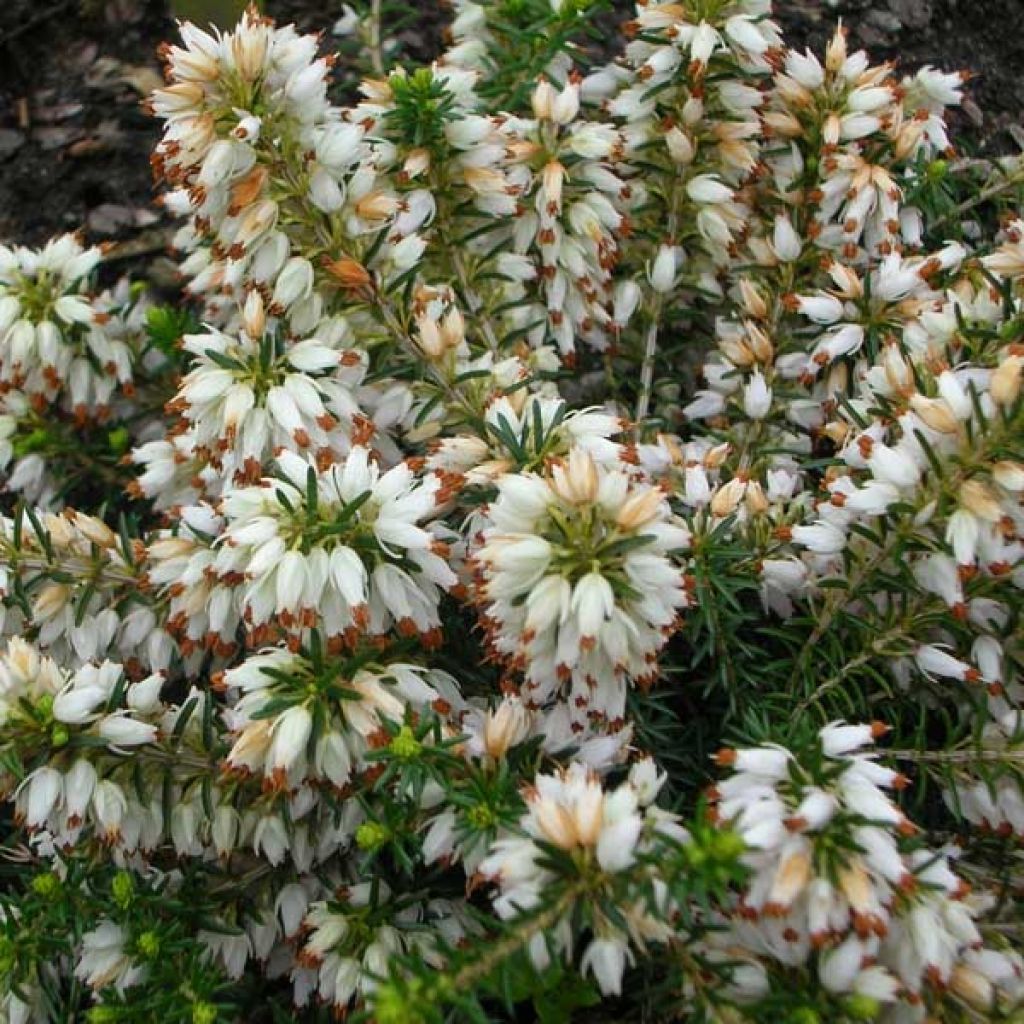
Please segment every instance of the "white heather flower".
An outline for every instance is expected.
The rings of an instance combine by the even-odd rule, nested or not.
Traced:
[[[663,294],[670,292],[676,279],[678,254],[677,247],[662,244],[659,248],[649,274],[650,283],[656,292]]]
[[[99,735],[114,747],[130,747],[153,742],[157,735],[157,726],[131,717],[127,714],[122,713],[104,716],[97,725],[97,731]]]
[[[122,928],[112,921],[105,921],[82,937],[82,947],[75,969],[75,976],[97,990],[113,985],[120,991],[142,982],[146,968],[135,964],[126,948],[127,938]]]
[[[868,464],[875,478],[885,483],[889,483],[898,488],[909,488],[915,486],[920,478],[923,469],[906,448],[891,447],[878,443],[874,443],[868,458]]]
[[[322,663],[281,647],[253,655],[224,673],[223,684],[231,692],[240,694],[230,713],[234,743],[225,759],[226,768],[243,776],[261,773],[275,789],[285,789],[304,779],[324,780],[340,790],[348,784],[353,773],[365,770],[372,737],[381,732],[384,721],[403,723],[408,709],[418,712],[449,694],[440,676],[406,663],[348,665],[342,656]],[[314,719],[320,724],[316,740],[312,743]]]
[[[686,604],[682,573],[672,558],[688,546],[689,534],[671,514],[660,490],[633,482],[623,471],[601,467],[585,451],[574,447],[567,460],[551,463],[547,477],[530,474],[508,475],[498,479],[498,498],[490,504],[481,546],[472,553],[481,578],[478,597],[493,648],[502,657],[525,661],[527,699],[539,702],[552,698],[563,680],[570,683],[578,714],[598,713],[614,720],[622,715],[627,679],[646,679],[653,673],[655,656],[676,623],[677,610]]]
[[[131,384],[134,356],[129,337],[127,302],[114,301],[112,293],[97,294],[87,290],[87,279],[101,259],[100,248],[85,249],[73,234],[52,238],[42,250],[0,246],[0,381],[8,391],[13,385],[30,398],[45,404],[55,403],[80,419],[106,416],[118,392]]]
[[[681,842],[687,838],[674,815],[649,807],[641,814],[636,790],[628,782],[613,790],[604,790],[597,776],[577,760],[555,775],[539,774],[526,792],[527,811],[519,823],[524,835],[497,838],[478,871],[496,882],[500,890],[494,904],[499,916],[508,919],[537,904],[545,888],[555,880],[550,870],[543,866],[543,843],[579,857],[586,863],[592,858],[601,871],[614,874],[631,867],[653,831],[661,831]],[[604,992],[618,991],[626,961],[631,959],[628,936],[608,929],[592,941],[582,966],[593,972]],[[637,936],[646,933],[661,940],[666,934],[644,909],[637,907],[628,911]],[[566,951],[570,934],[561,921],[550,930],[555,950]],[[546,963],[547,951],[541,946],[530,950],[536,964]]]
[[[918,646],[914,654],[914,659],[921,671],[928,676],[936,675],[942,677],[951,678],[963,681],[974,681],[980,675],[976,669],[937,646],[928,644],[923,644]]]
[[[718,180],[712,175],[699,175],[689,180],[686,187],[688,195],[698,204],[716,204],[725,203],[731,200],[733,195],[732,189]]]
[[[836,554],[842,551],[846,544],[846,535],[843,530],[827,522],[821,521],[812,525],[792,527],[791,532],[793,541],[818,554]]]
[[[627,961],[634,962],[626,938],[601,937],[592,939],[582,957],[580,968],[582,974],[592,973],[603,995],[621,995],[622,979]]]
[[[20,786],[17,794],[16,819],[22,820],[26,826],[32,829],[43,827],[61,799],[63,791],[63,779],[60,772],[45,766],[33,772]]]
[[[355,447],[344,460],[322,472],[293,452],[281,452],[277,458],[282,477],[265,479],[260,486],[230,490],[222,503],[226,524],[213,568],[220,574],[240,573],[248,582],[241,602],[254,626],[274,620],[293,632],[318,622],[329,637],[355,633],[382,634],[394,625],[403,632],[425,634],[436,628],[440,589],[452,586],[456,580],[445,559],[436,553],[439,541],[422,523],[435,517],[444,498],[445,482],[441,472],[418,478],[405,462],[382,473],[365,449]]]
[[[743,393],[743,406],[745,414],[752,419],[756,420],[763,419],[771,409],[772,401],[772,390],[767,384],[763,375],[759,372],[754,372],[744,386]]]
[[[306,746],[312,731],[313,721],[309,710],[300,704],[287,710],[275,720],[271,730],[272,737],[267,755],[269,768],[272,773],[280,771],[288,773],[304,754]]]
[[[977,942],[977,931],[959,900],[963,889],[942,855],[915,848],[906,853],[901,844],[907,822],[885,791],[906,784],[900,775],[877,763],[866,748],[886,730],[878,725],[832,724],[819,731],[820,755],[810,751],[789,774],[761,772],[761,757],[777,760],[778,751],[766,747],[724,752],[718,759],[736,770],[714,790],[719,818],[737,831],[749,847],[744,859],[753,874],[732,921],[727,943],[735,948],[759,951],[790,965],[808,962],[814,949],[823,950],[815,968],[823,985],[831,991],[864,993],[887,1002],[897,997],[901,983],[916,993],[927,976],[947,977],[956,954]]]
[[[775,218],[773,236],[773,248],[778,258],[783,262],[792,262],[798,260],[802,251],[802,244],[788,216],[780,215]]]

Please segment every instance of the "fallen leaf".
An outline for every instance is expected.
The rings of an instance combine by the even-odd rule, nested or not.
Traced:
[[[97,58],[98,52],[98,44],[92,41],[87,41],[80,44],[77,48],[73,48],[69,56],[70,63],[80,71],[84,71],[92,67]]]
[[[25,143],[25,136],[20,132],[8,129],[0,129],[0,160],[5,160],[14,154]]]
[[[110,85],[118,80],[123,66],[121,62],[112,57],[102,56],[96,59],[86,72],[84,78],[85,84],[91,88],[100,88]]]
[[[130,86],[142,96],[147,96],[156,89],[164,85],[164,79],[155,68],[145,65],[124,65],[118,80]]]
[[[65,125],[46,125],[33,128],[32,137],[44,151],[51,151],[68,147],[83,134],[80,126],[64,124]]]
[[[114,234],[123,228],[134,225],[134,211],[131,207],[110,203],[104,203],[89,211],[87,218],[87,222],[90,229],[99,234],[104,235]]]
[[[93,136],[78,141],[69,146],[66,152],[69,157],[76,158],[86,157],[109,151],[112,147],[112,140]]]
[[[82,103],[69,102],[50,106],[36,106],[32,111],[34,120],[49,123],[54,123],[69,119],[82,112],[84,108]]]

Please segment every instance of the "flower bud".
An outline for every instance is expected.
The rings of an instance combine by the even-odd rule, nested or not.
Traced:
[[[696,154],[696,145],[691,137],[675,125],[666,133],[665,140],[672,160],[681,166],[687,166],[692,163]]]
[[[657,293],[664,294],[672,289],[675,279],[677,263],[677,248],[669,244],[660,246],[650,271],[649,278],[651,285]]]
[[[992,399],[1000,406],[1010,406],[1016,401],[1020,393],[1022,372],[1024,368],[1024,360],[1021,356],[1011,355],[1002,361],[992,374],[990,388]]]
[[[940,433],[956,433],[959,428],[959,422],[947,404],[942,399],[930,399],[916,393],[910,400],[910,407],[917,416],[930,428]]]

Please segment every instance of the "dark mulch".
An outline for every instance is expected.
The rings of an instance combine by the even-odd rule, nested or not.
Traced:
[[[127,240],[126,250],[146,252],[166,236],[155,208],[147,158],[158,133],[155,123],[141,111],[140,100],[157,79],[156,45],[175,31],[166,0],[0,0],[0,240],[38,244],[54,232],[84,227],[90,237]],[[1024,12],[1023,0],[777,0],[777,14],[792,42],[821,49],[840,16],[850,28],[853,40],[881,58],[895,59],[910,69],[928,62],[949,69],[965,67],[977,75],[970,89],[975,106],[961,124],[970,149],[999,152],[1015,149],[1005,129],[1024,122]],[[436,0],[421,0],[416,21],[400,33],[404,53],[421,60],[437,50],[447,14]],[[280,20],[294,20],[302,29],[328,32],[342,5],[318,0],[268,0],[263,7]],[[194,16],[210,10],[213,0],[176,0]],[[619,3],[625,17],[630,5]]]

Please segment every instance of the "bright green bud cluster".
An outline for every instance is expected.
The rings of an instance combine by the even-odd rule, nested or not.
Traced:
[[[796,1008],[790,1012],[789,1019],[790,1024],[822,1024],[820,1015],[816,1010],[810,1007],[805,1006]]]
[[[472,827],[478,831],[485,831],[494,827],[497,823],[497,816],[493,808],[486,804],[482,803],[478,803],[469,809],[466,815],[467,820]]]
[[[856,1021],[870,1021],[877,1018],[881,1010],[881,1005],[878,1000],[864,994],[853,994],[843,1001],[843,1007],[847,1015]]]
[[[192,1024],[215,1024],[217,1017],[217,1007],[213,1004],[204,1001],[200,1001],[193,1004],[192,1011]]]
[[[31,885],[34,892],[38,895],[46,899],[51,899],[59,893],[61,889],[61,881],[55,873],[51,872],[47,872],[36,876],[32,879]]]
[[[147,959],[152,960],[156,959],[159,955],[161,947],[161,941],[159,935],[155,932],[151,930],[143,933],[139,936],[136,943],[136,947],[140,955]]]
[[[427,1019],[418,1008],[422,1004],[423,986],[419,979],[413,979],[406,988],[402,989],[390,982],[377,988],[374,999],[374,1019],[377,1024],[426,1024]]]
[[[119,871],[115,876],[112,882],[112,894],[115,904],[122,909],[126,909],[134,899],[135,893],[135,883],[131,875],[125,871]]]
[[[357,828],[355,838],[359,848],[369,852],[373,852],[383,847],[391,839],[391,832],[386,826],[375,822],[365,822]]]
[[[422,744],[417,739],[408,725],[403,725],[399,731],[391,741],[389,748],[390,753],[397,758],[405,760],[411,760],[419,756],[422,750]]]
[[[93,1006],[88,1012],[87,1017],[89,1024],[115,1024],[119,1017],[118,1011],[116,1007],[105,1005]]]

